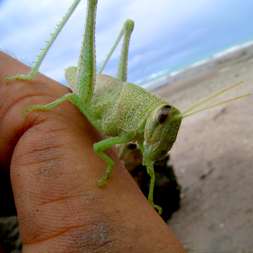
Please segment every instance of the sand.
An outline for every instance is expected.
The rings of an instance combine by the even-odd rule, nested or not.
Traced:
[[[193,253],[253,253],[253,146],[253,96],[241,100],[185,119],[180,130],[177,141],[171,152],[171,158],[180,183],[183,187],[182,202],[181,208],[173,217],[169,224],[183,243],[188,252]],[[240,81],[245,81],[243,86],[225,95],[222,99],[248,92],[253,92],[253,47],[251,46],[210,62],[204,65],[196,67],[168,80],[168,84],[156,90],[155,92],[180,109],[185,109],[193,102],[222,87],[234,84]]]

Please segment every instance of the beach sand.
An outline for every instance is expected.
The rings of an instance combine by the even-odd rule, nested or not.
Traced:
[[[177,140],[171,152],[171,158],[180,183],[183,188],[181,209],[173,215],[170,225],[189,253],[253,253],[253,242],[252,238],[253,232],[253,95],[226,105],[210,110],[185,119],[179,132]],[[205,64],[188,70],[178,75],[168,79],[168,84],[154,91],[170,103],[184,110],[193,102],[208,95],[212,92],[227,86],[243,81],[244,85],[224,95],[220,100],[248,92],[253,92],[253,45],[240,50],[212,60]]]

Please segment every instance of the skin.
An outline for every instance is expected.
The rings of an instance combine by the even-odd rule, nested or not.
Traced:
[[[117,159],[112,150],[109,154],[115,159],[117,168],[114,173],[111,182],[105,189],[101,189],[96,186],[96,179],[103,174],[104,162],[94,153],[92,145],[100,139],[98,134],[90,124],[76,108],[71,103],[64,103],[54,110],[46,112],[32,112],[25,118],[22,113],[25,107],[31,104],[44,104],[69,92],[67,88],[41,75],[32,81],[14,81],[9,86],[4,79],[5,76],[29,71],[27,67],[7,55],[0,53],[0,169],[11,175],[11,183],[20,226],[21,234],[24,245],[23,253],[28,253],[101,252],[140,252],[181,253],[185,252],[180,244],[171,231],[142,195],[133,180]],[[0,189],[5,193],[11,189]]]

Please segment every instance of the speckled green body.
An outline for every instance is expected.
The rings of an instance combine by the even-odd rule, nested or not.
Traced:
[[[86,106],[79,103],[79,108],[83,113],[91,118],[91,123],[102,133],[106,136],[118,136],[131,135],[129,141],[136,141],[142,150],[144,158],[149,158],[153,161],[160,159],[168,153],[176,139],[182,118],[180,111],[171,105],[170,114],[162,124],[157,121],[160,113],[160,109],[165,106],[169,106],[167,102],[159,97],[147,91],[141,87],[131,83],[121,81],[108,75],[99,75],[96,76],[96,84],[93,95],[87,108],[83,112],[82,107]],[[73,92],[78,94],[78,90],[76,86],[77,67],[71,67],[66,70],[65,76]]]
[[[111,136],[119,135],[123,133],[132,132],[138,133],[143,132],[146,120],[151,112],[156,108],[167,103],[156,97],[142,88],[136,85],[129,83],[121,83],[121,84],[116,81],[116,85],[109,92],[110,99],[106,96],[102,95],[98,95],[95,89],[94,97],[92,100],[93,104],[92,108],[94,108],[94,114],[98,115],[102,129],[101,129],[106,135]],[[111,100],[112,97],[114,99],[106,104],[106,101]],[[106,90],[101,87],[101,89]]]
[[[123,82],[117,79],[107,75],[97,75],[96,80],[96,84],[89,108],[90,113],[92,114],[98,128],[105,136],[117,136],[126,133],[132,132],[143,136],[144,127],[147,119],[151,112],[157,108],[167,104],[167,102],[145,90],[141,87],[131,83]],[[72,85],[73,93],[75,89]]]

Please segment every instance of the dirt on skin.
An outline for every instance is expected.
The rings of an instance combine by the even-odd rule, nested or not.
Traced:
[[[180,183],[183,189],[181,208],[168,222],[189,253],[253,253],[253,117],[253,95],[225,106],[219,107],[208,112],[203,112],[191,117],[184,119],[176,142],[171,153],[171,159]],[[226,94],[219,100],[248,92],[253,92],[253,48],[252,46],[190,70],[168,80],[169,84],[157,90],[156,93],[164,97],[172,104],[184,109],[193,102],[208,95],[212,92],[243,80],[245,85]]]

